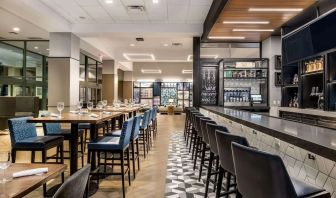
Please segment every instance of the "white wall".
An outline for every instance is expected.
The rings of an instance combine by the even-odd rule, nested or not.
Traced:
[[[183,75],[182,70],[192,70],[192,62],[137,62],[133,63],[133,79],[134,81],[139,80],[145,80],[149,79],[159,81],[171,81],[173,80],[186,82],[191,80],[192,78],[192,74],[184,74]],[[146,74],[141,72],[141,69],[159,69],[163,72],[160,74]]]
[[[274,102],[278,103],[281,99],[281,87],[276,87],[275,84],[275,72],[279,72],[282,70],[275,70],[275,55],[281,55],[281,37],[277,36],[272,36],[262,42],[262,58],[268,58],[270,62],[269,67],[269,100],[271,108],[275,106]]]

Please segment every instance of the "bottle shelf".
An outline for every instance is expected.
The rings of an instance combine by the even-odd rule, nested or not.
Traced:
[[[307,76],[312,75],[323,74],[324,70],[319,70],[317,71],[310,72],[304,73],[303,72],[302,76]]]

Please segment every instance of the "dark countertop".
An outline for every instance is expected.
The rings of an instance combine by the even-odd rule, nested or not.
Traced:
[[[261,132],[272,136],[289,143],[324,157],[334,161],[336,161],[336,130],[295,122],[273,117],[262,115],[240,110],[234,109],[225,108],[216,106],[202,106],[202,108],[209,111],[246,126]]]

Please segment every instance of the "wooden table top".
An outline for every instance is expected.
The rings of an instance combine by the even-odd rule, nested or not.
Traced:
[[[111,119],[119,116],[122,115],[122,112],[111,112],[110,114],[100,113],[94,113],[99,116],[97,118],[93,117],[90,116],[90,112],[89,114],[77,114],[68,112],[66,113],[62,113],[62,118],[55,117],[49,116],[47,117],[31,118],[28,119],[28,122],[37,123],[86,123],[97,124]]]
[[[1,185],[3,185],[1,190],[2,194],[4,192],[6,196],[4,197],[23,197],[35,190],[50,180],[58,176],[67,169],[67,165],[63,164],[11,164],[9,168],[7,169],[6,170],[6,174],[11,174],[15,172],[21,171],[29,169],[40,168],[48,168],[48,173],[47,173],[40,175],[36,175],[17,178],[13,178],[13,180],[4,184],[0,184]]]
[[[107,107],[106,109],[102,110],[96,108],[91,111],[101,111],[116,112],[121,112],[125,113],[125,112],[127,113],[137,111],[141,109],[141,107]]]

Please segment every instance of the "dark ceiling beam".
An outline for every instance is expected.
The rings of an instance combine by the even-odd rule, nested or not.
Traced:
[[[207,42],[208,40],[208,38],[207,38],[212,28],[216,22],[220,14],[228,1],[229,0],[213,0],[212,4],[203,25],[203,33],[201,38],[201,42]]]

